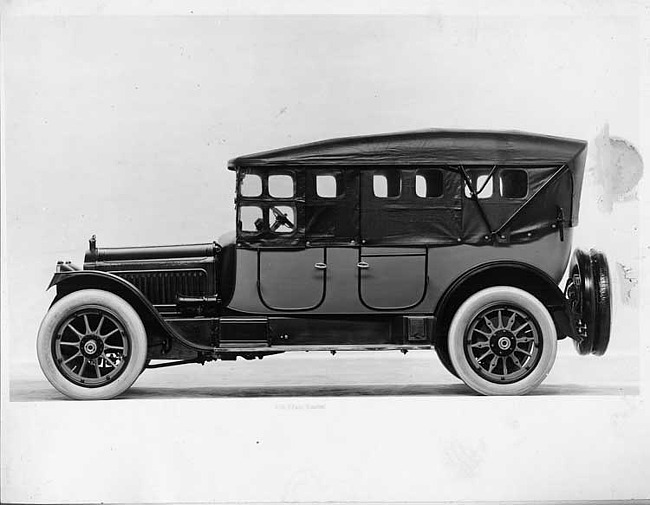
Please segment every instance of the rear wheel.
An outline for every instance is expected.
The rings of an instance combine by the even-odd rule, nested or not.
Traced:
[[[119,395],[131,386],[140,374],[145,365],[147,353],[147,342],[145,329],[139,316],[127,302],[112,293],[100,290],[82,290],[63,297],[52,306],[46,315],[39,330],[37,345],[39,363],[46,377],[55,388],[68,397],[75,399],[108,399]]]
[[[545,306],[533,295],[523,290],[508,286],[496,286],[479,291],[463,303],[454,316],[449,330],[448,343],[450,360],[459,377],[476,392],[486,395],[523,395],[533,390],[545,379],[554,364],[557,348],[557,336],[552,318]]]

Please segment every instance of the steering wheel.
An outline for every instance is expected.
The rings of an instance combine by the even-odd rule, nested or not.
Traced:
[[[279,227],[283,225],[289,228],[293,229],[294,225],[292,221],[288,218],[287,214],[284,213],[275,207],[271,206],[270,209],[275,217],[276,221],[271,227],[271,231],[276,231]]]

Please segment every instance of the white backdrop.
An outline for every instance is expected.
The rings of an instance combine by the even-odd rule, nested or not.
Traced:
[[[69,259],[81,265],[88,238],[95,232],[100,246],[208,242],[234,227],[234,177],[225,167],[228,159],[237,155],[330,137],[434,127],[516,129],[592,140],[607,122],[611,133],[639,143],[638,22],[629,18],[560,17],[316,17],[175,17],[126,17],[21,17],[6,22],[5,47],[7,242],[10,332],[14,356],[29,359],[38,325],[53,295],[44,292],[57,259]],[[591,191],[588,173],[580,233],[593,245],[605,247],[611,226],[602,229],[603,216],[591,211],[598,191]],[[614,223],[630,229],[629,216]]]
[[[4,83],[3,362],[35,361],[35,336],[53,294],[44,292],[58,258],[80,263],[90,235],[97,234],[99,246],[145,245],[210,241],[234,227],[234,176],[226,168],[227,160],[237,155],[331,137],[434,127],[516,129],[593,141],[608,124],[609,133],[637,144],[643,139],[640,124],[643,27],[633,8],[591,10],[559,3],[546,15],[521,10],[506,2],[494,13],[455,12],[449,4],[414,4],[417,15],[400,16],[356,15],[255,16],[235,1],[193,13],[190,8],[164,11],[184,15],[136,16],[107,4],[119,16],[31,16],[32,8],[20,3],[2,20]],[[361,443],[352,461],[371,465],[359,488],[340,472],[351,469],[343,462],[323,480],[320,466],[309,458],[336,458],[327,442],[319,442],[309,456],[290,443],[287,450],[296,458],[282,463],[293,470],[299,462],[309,468],[306,479],[282,488],[271,451],[250,465],[268,486],[250,486],[245,479],[220,494],[209,488],[150,495],[133,483],[123,488],[101,487],[103,500],[281,500],[356,499],[530,499],[526,486],[501,492],[485,483],[502,481],[492,466],[428,483],[409,475],[409,455],[427,465],[415,439],[406,449],[387,444],[402,457],[392,488],[385,487],[391,478],[376,464],[389,456],[371,443],[363,424],[395,408],[379,400],[346,418],[359,404],[348,399],[316,418],[291,418],[287,425],[300,437],[315,429],[333,433],[337,450],[344,451],[345,430],[336,419],[349,419]],[[603,211],[603,190],[590,170],[587,174],[577,245],[597,246],[638,275],[638,203],[633,199]],[[42,459],[32,438],[19,465],[16,452],[2,475],[23,500],[92,500],[92,488],[65,488],[59,480],[31,481],[23,471],[54,472],[55,456]],[[538,490],[541,498],[585,498],[595,488],[599,497],[638,496],[644,488],[622,451],[615,459],[627,473],[609,481],[606,473],[581,471],[573,481],[564,476],[558,485]],[[125,423],[142,409],[118,402],[102,412],[100,406],[85,407],[80,419],[107,412],[127,441],[157,455],[156,440],[138,439],[142,426]],[[549,446],[535,449],[549,467],[565,473],[585,461],[578,455],[591,446],[587,437],[574,444],[563,435]],[[226,439],[202,441],[198,433],[183,442],[215,449],[223,442],[237,464],[213,463],[225,477],[245,468],[240,457],[257,457],[236,443],[248,437],[240,430]],[[139,468],[150,487],[174,475],[157,467],[158,478],[145,472],[149,459],[141,451],[136,459],[107,457],[118,477]],[[637,298],[623,308],[626,328],[611,345],[620,351],[638,351]],[[269,417],[269,423],[286,423],[287,412],[271,411],[264,400],[239,407],[220,405],[226,419],[239,419],[247,413]],[[512,403],[495,431],[509,434],[508,423],[525,423],[532,431],[540,421],[527,404],[520,420]],[[483,431],[470,444],[483,462],[502,453]],[[11,406],[21,411],[12,424],[34,435],[39,425],[21,422],[43,412],[38,405]],[[180,408],[161,401],[150,408],[181,430]],[[483,416],[502,404],[464,400],[452,407]],[[615,400],[586,406],[576,417],[621,411]],[[575,404],[540,399],[534,408],[549,415],[552,426],[560,404],[575,411]],[[414,400],[398,401],[412,415],[429,416],[438,407]],[[219,421],[205,417],[201,406],[192,401],[182,410],[195,413],[194,423],[205,426]],[[452,451],[445,438],[423,436],[422,448]],[[590,428],[598,437],[614,428],[605,418]],[[186,462],[177,479],[189,479],[198,467]],[[67,14],[100,12],[73,2]],[[640,431],[637,406],[625,422]],[[618,445],[594,448],[596,461]],[[195,477],[206,487],[214,475],[207,471]],[[56,434],[75,437],[69,426],[57,425]],[[111,434],[101,450],[110,450],[120,439]],[[457,423],[449,417],[438,428],[453,431]],[[591,474],[597,482],[587,489],[580,482]],[[425,434],[429,428],[420,418],[412,422]],[[439,473],[447,471],[444,461],[433,465]],[[589,168],[598,162],[590,153]]]

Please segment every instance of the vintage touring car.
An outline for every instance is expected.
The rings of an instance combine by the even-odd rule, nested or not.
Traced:
[[[517,132],[429,130],[328,140],[231,159],[228,168],[236,172],[236,232],[211,243],[160,247],[98,248],[93,235],[82,269],[61,261],[49,286],[56,286],[56,296],[40,327],[37,346],[39,362],[46,377],[61,393],[76,399],[103,399],[117,396],[131,386],[144,369],[215,360],[254,359],[289,351],[397,350],[434,349],[447,369],[478,393],[492,395],[526,394],[540,384],[554,364],[558,339],[572,338],[579,353],[601,355],[607,350],[610,330],[610,283],[606,258],[600,251],[572,251],[572,228],[577,225],[587,143],[577,140]],[[565,289],[558,287],[569,264]]]

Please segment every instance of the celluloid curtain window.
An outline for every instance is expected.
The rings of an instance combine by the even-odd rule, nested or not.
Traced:
[[[387,171],[383,173],[375,173],[373,176],[373,192],[375,197],[383,198],[398,197],[401,191],[401,180],[399,172],[391,172]]]
[[[318,196],[322,198],[336,198],[338,195],[337,181],[335,175],[316,175],[316,191]]]
[[[295,212],[292,206],[275,206],[276,209],[283,214],[285,214],[286,218],[293,226],[290,227],[286,221],[280,221],[279,226],[275,230],[275,232],[280,234],[293,232],[295,225]],[[274,215],[272,218],[277,222],[277,219]]]
[[[526,198],[528,191],[528,180],[527,173],[523,170],[514,170],[510,169],[501,171],[500,178],[500,188],[501,196],[508,198]]]
[[[241,230],[245,232],[255,232],[259,230],[263,224],[263,210],[258,206],[250,205],[240,206],[240,214]]]
[[[433,169],[429,170],[419,170],[416,175],[416,194],[418,197],[425,198],[439,197],[443,195],[443,174],[441,170]]]
[[[294,181],[292,175],[280,174],[269,175],[268,182],[268,189],[270,197],[279,198],[292,198],[294,195]]]
[[[485,199],[490,198],[493,194],[493,183],[494,177],[492,177],[488,180],[488,174],[484,174],[476,177],[473,182],[475,191],[479,192],[477,196],[480,199]],[[464,183],[465,189],[465,195],[468,199],[472,197],[469,187]]]
[[[243,178],[241,183],[240,194],[244,197],[257,197],[261,196],[262,192],[262,180],[260,176],[256,174],[245,174]]]

